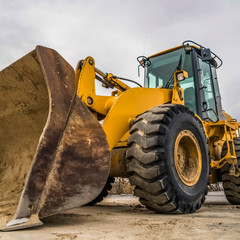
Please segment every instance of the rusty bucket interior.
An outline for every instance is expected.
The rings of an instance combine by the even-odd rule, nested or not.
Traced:
[[[110,166],[110,153],[105,134],[98,122],[88,109],[75,94],[74,70],[56,51],[38,45],[36,49],[0,72],[0,220],[0,227],[4,230],[12,230],[32,226],[28,223],[31,216],[37,216],[37,219],[57,213],[64,210],[83,205],[93,200],[102,190],[107,180]]]

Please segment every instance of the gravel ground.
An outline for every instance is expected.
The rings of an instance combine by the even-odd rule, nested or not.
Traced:
[[[96,206],[88,206],[79,208],[46,218],[43,226],[37,227],[31,229],[11,232],[0,232],[0,240],[26,240],[31,239],[35,240],[39,239],[44,240],[76,240],[80,239],[89,240],[107,239],[111,240],[124,239],[137,239],[141,240],[158,239],[212,239],[240,239],[240,206],[230,205],[227,201],[223,192],[210,192],[203,207],[194,214],[182,215],[178,215],[156,214],[146,209],[138,202],[137,198],[130,195],[110,195],[101,203]]]

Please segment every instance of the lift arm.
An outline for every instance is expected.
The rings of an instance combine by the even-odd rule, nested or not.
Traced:
[[[93,112],[99,117],[97,118],[102,118],[101,115],[106,116],[111,107],[121,93],[131,88],[122,82],[117,77],[110,73],[105,73],[95,67],[95,62],[92,57],[88,57],[84,60],[80,60],[78,64],[75,71],[75,82],[77,94],[82,100],[91,110]],[[103,83],[103,87],[108,88],[116,88],[117,90],[112,92],[112,96],[102,96],[96,95],[95,82],[95,78]]]

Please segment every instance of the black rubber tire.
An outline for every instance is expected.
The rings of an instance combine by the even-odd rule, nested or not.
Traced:
[[[93,200],[84,206],[91,206],[95,205],[103,200],[103,198],[105,198],[108,194],[108,193],[112,188],[112,184],[114,183],[115,179],[116,178],[110,177],[109,177],[101,193]]]
[[[129,162],[127,167],[130,177],[130,183],[135,186],[134,193],[139,199],[139,201],[149,209],[159,213],[189,213],[194,212],[199,209],[205,200],[205,196],[207,193],[207,187],[209,176],[209,166],[208,147],[206,143],[206,138],[200,121],[195,117],[194,113],[185,106],[173,104],[166,104],[161,106],[155,107],[140,115],[136,119],[130,130],[130,136],[128,140],[128,144],[127,157]],[[190,187],[184,184],[179,177],[176,170],[174,160],[174,147],[175,141],[179,133],[184,130],[189,130],[194,134],[199,144],[202,156],[202,169],[198,180],[195,185]]]
[[[240,177],[237,177],[229,175],[230,164],[225,164],[220,170],[222,182],[223,182],[223,186],[226,197],[229,202],[230,203],[234,205],[240,205]],[[236,138],[234,138],[234,145],[238,163],[239,168],[240,166],[240,138],[238,137]],[[223,157],[226,155],[227,151],[227,143],[225,142],[222,149],[222,153],[221,156]],[[232,148],[230,143],[230,147],[232,150]]]

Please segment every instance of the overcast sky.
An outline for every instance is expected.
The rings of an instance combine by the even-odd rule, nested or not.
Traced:
[[[137,65],[136,57],[140,55],[149,55],[181,44],[184,40],[191,39],[209,48],[223,59],[224,64],[218,71],[219,84],[222,97],[223,107],[227,112],[240,121],[240,109],[239,105],[240,91],[240,78],[239,74],[240,64],[240,0],[203,0],[199,1],[189,0],[82,0],[20,0],[0,0],[0,27],[1,31],[0,46],[0,69],[4,68],[22,56],[34,49],[36,45],[42,45],[56,49],[74,68],[78,60],[90,55],[95,58],[97,67],[107,72],[112,72],[116,75],[142,81],[137,75]]]

